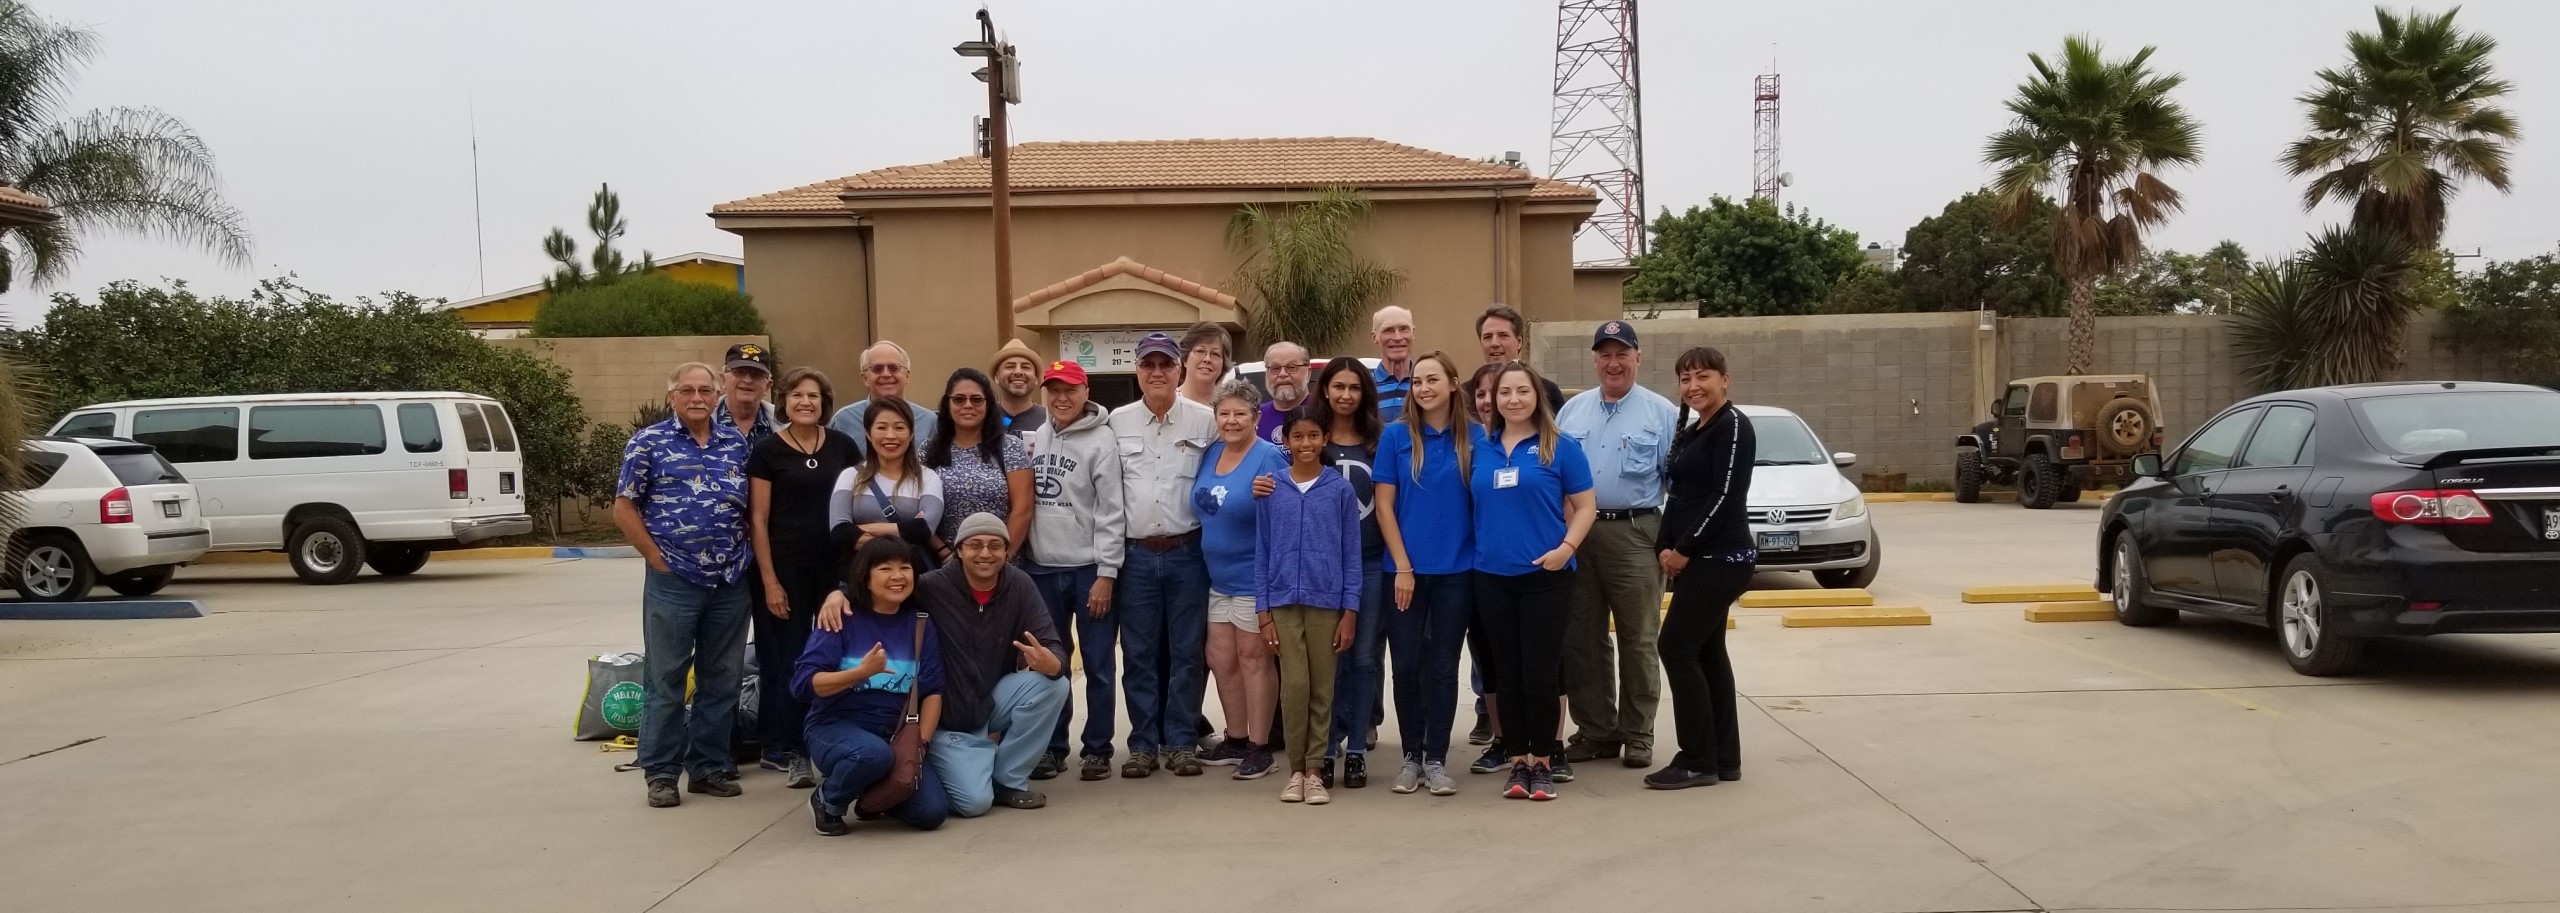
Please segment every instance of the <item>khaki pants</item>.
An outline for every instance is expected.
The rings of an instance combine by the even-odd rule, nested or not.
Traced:
[[[1596,521],[1577,556],[1576,584],[1563,652],[1565,688],[1578,739],[1652,745],[1654,719],[1662,691],[1657,650],[1664,583],[1654,542],[1661,517],[1654,515],[1614,521]],[[1613,652],[1611,626],[1615,622],[1615,648]]]
[[[1337,656],[1332,644],[1342,611],[1294,605],[1272,608],[1273,624],[1278,630],[1280,693],[1278,706],[1287,753],[1281,760],[1288,772],[1296,773],[1323,767],[1326,736],[1330,727]]]

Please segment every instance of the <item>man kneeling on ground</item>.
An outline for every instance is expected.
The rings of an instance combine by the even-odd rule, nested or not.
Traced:
[[[1043,808],[1047,797],[1029,788],[1029,776],[1045,750],[1045,741],[1069,698],[1060,640],[1031,578],[1008,562],[1009,538],[1004,522],[988,512],[968,516],[957,529],[957,560],[923,577],[916,600],[930,615],[940,644],[945,680],[941,725],[926,758],[949,795],[950,814],[975,818],[996,804],[1022,809]],[[849,605],[839,596],[829,597],[816,624],[820,629],[835,631]]]

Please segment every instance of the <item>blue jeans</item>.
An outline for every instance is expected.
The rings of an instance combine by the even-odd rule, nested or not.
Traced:
[[[937,733],[927,757],[948,793],[950,814],[964,818],[981,816],[992,806],[995,788],[1024,790],[1044,750],[1043,735],[1069,701],[1070,686],[1064,678],[1053,679],[1025,669],[1006,675],[995,685],[989,719],[984,727],[969,733],[947,730]]]
[[[645,701],[636,760],[648,779],[668,779],[688,771],[698,780],[715,773],[736,775],[732,744],[743,671],[750,589],[742,581],[706,589],[671,573],[647,568],[643,594],[643,612]],[[695,691],[690,709],[685,701],[688,670],[693,673]]]
[[[1086,695],[1087,720],[1080,740],[1082,756],[1109,758],[1113,752],[1111,740],[1116,720],[1114,702],[1118,612],[1095,620],[1086,607],[1097,573],[1095,566],[1060,569],[1024,564],[1051,615],[1053,626],[1069,652],[1081,657]],[[1049,752],[1064,758],[1068,757],[1068,732],[1075,715],[1071,698],[1060,711],[1047,747]]]
[[[1115,613],[1119,618],[1127,669],[1123,686],[1131,727],[1127,748],[1134,754],[1194,747],[1203,694],[1208,587],[1206,566],[1196,539],[1159,553],[1130,541],[1115,589]]]
[[[1403,753],[1408,757],[1419,756],[1426,762],[1445,762],[1452,735],[1457,698],[1459,661],[1471,610],[1471,575],[1463,573],[1448,575],[1415,575],[1410,609],[1395,612],[1389,590],[1388,628],[1394,661],[1394,693]]]
[[[823,777],[817,796],[820,805],[831,814],[846,815],[865,790],[888,775],[893,770],[894,754],[885,737],[852,720],[832,719],[806,725],[804,734],[814,764]],[[948,816],[948,795],[931,762],[934,743],[927,743],[927,757],[917,789],[908,800],[888,812],[889,816],[920,830],[938,829]]]
[[[1393,614],[1392,592],[1386,589],[1383,560],[1364,563],[1361,590],[1361,609],[1357,614],[1354,644],[1337,662],[1332,720],[1325,757],[1336,757],[1347,747],[1351,753],[1364,753],[1373,746],[1367,744],[1367,733],[1380,706],[1383,677],[1382,673],[1388,615]]]

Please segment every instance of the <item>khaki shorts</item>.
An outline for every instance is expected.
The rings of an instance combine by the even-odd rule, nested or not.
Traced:
[[[1208,606],[1208,620],[1213,624],[1223,623],[1232,625],[1245,631],[1257,633],[1262,630],[1255,608],[1256,598],[1251,596],[1230,596],[1211,590]]]

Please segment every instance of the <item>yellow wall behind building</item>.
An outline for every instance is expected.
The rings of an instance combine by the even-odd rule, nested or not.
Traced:
[[[513,323],[531,323],[550,296],[548,291],[537,290],[520,295],[456,310],[468,324]],[[689,261],[662,265],[657,268],[658,273],[680,281],[701,283],[743,290],[743,267],[711,261]]]

